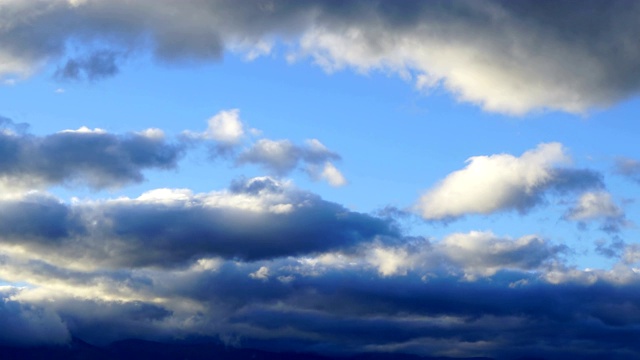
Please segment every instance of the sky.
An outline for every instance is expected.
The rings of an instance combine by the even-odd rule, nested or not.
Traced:
[[[640,81],[640,3],[629,1],[575,1],[209,0],[0,0],[0,299],[0,345],[24,347],[65,344],[75,337],[99,346],[130,338],[158,341],[217,339],[231,346],[342,355],[360,352],[393,352],[450,357],[631,358],[640,354],[640,257],[639,228],[640,150],[637,145]]]

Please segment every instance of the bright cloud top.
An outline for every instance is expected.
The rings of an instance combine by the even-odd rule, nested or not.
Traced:
[[[601,187],[601,180],[598,175],[587,170],[578,170],[558,167],[558,165],[567,165],[571,160],[560,143],[545,143],[516,157],[509,154],[501,154],[486,156],[475,156],[468,159],[466,167],[450,174],[422,196],[414,208],[427,220],[444,220],[456,218],[468,214],[489,214],[497,211],[514,210],[525,212],[544,200],[544,192],[553,189],[564,191],[581,189],[585,187]]]

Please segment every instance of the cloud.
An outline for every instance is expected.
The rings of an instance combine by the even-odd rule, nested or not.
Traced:
[[[325,162],[324,166],[323,166],[321,171],[318,171],[316,167],[310,167],[310,172],[312,176],[319,177],[328,182],[332,186],[336,187],[343,186],[347,184],[347,180],[339,170],[330,162]]]
[[[515,210],[523,213],[544,201],[545,193],[552,190],[560,193],[602,187],[601,175],[593,171],[558,167],[571,160],[560,143],[544,143],[518,157],[508,154],[501,154],[486,156],[475,156],[468,159],[466,167],[450,174],[423,195],[414,208],[427,220],[444,220],[453,219],[468,214],[490,214],[498,211]]]
[[[628,158],[618,158],[615,163],[614,171],[618,174],[626,177],[630,179],[635,182],[640,183],[640,161],[634,159]]]
[[[618,232],[620,228],[628,223],[625,217],[624,211],[616,205],[609,193],[604,191],[588,192],[581,195],[576,204],[564,214],[565,219],[582,222],[587,221],[600,220],[604,220],[603,230],[610,232]]]
[[[305,144],[301,146],[295,144],[288,140],[280,140],[260,139],[248,149],[239,154],[236,161],[240,164],[247,164],[247,163],[260,165],[272,174],[279,175],[283,175],[292,171],[302,164],[306,172],[310,174],[312,178],[326,180],[331,186],[341,186],[346,184],[346,180],[340,171],[335,167],[331,161],[340,159],[339,155],[331,151],[318,140],[314,139],[306,140]]]
[[[282,0],[258,2],[215,0],[192,0],[177,6],[169,0],[133,2],[125,1],[51,1],[44,7],[34,3],[11,0],[2,2],[0,41],[0,74],[28,75],[46,63],[59,61],[75,48],[74,54],[59,68],[58,75],[70,77],[99,78],[117,73],[117,54],[133,55],[148,52],[162,62],[217,61],[226,50],[244,51],[250,59],[271,51],[276,42],[291,44],[288,57],[295,60],[308,56],[329,72],[349,67],[361,72],[377,70],[393,73],[412,81],[420,88],[442,87],[460,100],[477,104],[485,110],[516,114],[545,109],[582,113],[592,108],[603,107],[637,94],[640,78],[627,75],[638,73],[638,50],[627,43],[633,42],[639,26],[636,20],[640,7],[621,0],[605,3],[590,1],[579,6],[569,0],[541,6],[535,1],[514,2],[497,0],[489,1],[481,6],[460,1],[440,3],[380,1],[371,3],[357,0],[337,3],[321,1],[294,2]]]
[[[121,135],[112,134],[100,129],[93,130],[83,127],[77,130],[67,130],[41,137],[26,133],[27,126],[23,124],[14,124],[4,117],[1,122],[0,143],[1,166],[0,171],[0,181],[6,188],[39,188],[58,184],[71,185],[82,184],[98,189],[122,186],[128,183],[140,182],[144,180],[142,171],[148,169],[173,169],[183,152],[182,144],[173,144],[166,141],[161,131],[153,129],[144,132]]]
[[[121,267],[178,267],[195,260],[215,256],[231,259],[256,260],[299,255],[352,247],[377,236],[395,236],[397,232],[394,222],[350,211],[339,205],[323,200],[316,195],[296,189],[290,185],[268,178],[255,178],[235,182],[229,191],[195,194],[185,189],[160,189],[149,191],[136,198],[120,198],[111,200],[86,202],[77,201],[70,205],[66,205],[49,196],[35,194],[16,199],[0,201],[0,229],[3,233],[0,244],[19,246],[32,252],[48,262],[59,263],[79,258],[92,260],[84,263],[90,266]],[[57,247],[61,249],[51,254],[51,249]]]
[[[11,344],[52,344],[74,337],[100,345],[127,338],[168,341],[178,338],[242,338],[242,346],[294,351],[336,352],[367,351],[400,351],[435,356],[490,356],[504,359],[525,353],[545,358],[604,356],[624,358],[637,352],[635,331],[640,319],[636,298],[640,276],[631,266],[622,264],[610,270],[580,270],[565,266],[562,257],[567,248],[534,234],[513,238],[482,231],[449,234],[441,240],[404,236],[391,221],[353,212],[269,177],[235,181],[227,190],[196,194],[187,189],[157,189],[136,197],[62,203],[49,195],[34,193],[0,203],[0,279],[26,285],[20,289],[12,287],[1,295],[0,310],[10,312],[2,329],[15,328],[5,342]],[[634,262],[633,247],[626,247],[628,262]],[[557,329],[566,329],[559,338]]]
[[[535,270],[557,258],[557,255],[567,250],[566,246],[551,245],[546,241],[536,236],[526,236],[514,240],[507,238],[500,238],[490,232],[481,232],[473,231],[469,233],[458,233],[447,236],[439,246],[439,250],[457,267],[463,270],[466,278],[473,279],[479,275],[488,276],[493,275],[497,272],[506,269]]]
[[[114,76],[118,73],[119,69],[116,61],[120,55],[113,51],[107,50],[103,50],[94,52],[80,59],[68,59],[64,66],[57,69],[55,73],[56,77],[66,80],[77,80],[86,79],[92,81]]]
[[[272,175],[283,176],[300,167],[314,180],[323,180],[335,187],[346,185],[347,181],[343,175],[332,162],[342,158],[336,153],[331,151],[317,139],[307,139],[303,145],[297,145],[289,140],[274,140],[263,138],[251,143],[241,151],[240,149],[246,136],[246,127],[240,118],[238,109],[222,110],[209,120],[207,129],[200,133],[185,130],[181,135],[184,142],[203,141],[209,141],[212,157],[217,159],[220,155],[232,161],[237,165],[254,164],[259,165]],[[255,136],[259,134],[259,130],[251,128],[247,131]]]
[[[506,264],[498,271],[470,279],[454,265],[474,264],[471,258],[459,257],[447,267],[427,263],[390,275],[371,268],[366,259],[353,256],[345,267],[330,266],[326,268],[305,258],[282,258],[252,263],[230,260],[211,269],[193,268],[177,271],[159,269],[88,272],[49,271],[41,281],[14,294],[12,298],[16,305],[43,309],[61,320],[69,334],[97,344],[133,337],[159,341],[189,336],[242,337],[242,347],[274,347],[280,351],[350,352],[361,351],[407,352],[433,356],[485,356],[505,359],[525,354],[551,359],[608,357],[621,359],[638,352],[634,336],[640,317],[640,309],[634,305],[640,277],[629,267],[620,267],[607,271],[588,271],[544,265],[553,255],[543,261],[537,250],[545,247],[540,240],[494,238],[493,246],[481,255],[492,264]],[[455,234],[467,239],[491,234]],[[441,246],[454,248],[461,243],[451,240]],[[531,249],[533,262],[512,259],[524,259]],[[127,293],[128,300],[117,299],[118,293]],[[99,290],[90,295],[83,291],[88,288]],[[440,252],[435,245],[430,251]]]
[[[0,286],[0,345],[37,346],[66,344],[71,338],[70,334],[66,326],[57,313],[49,309],[20,302],[11,299],[11,296],[15,294],[16,290],[7,286]]]
[[[239,109],[231,109],[229,110],[222,110],[208,120],[208,127],[204,132],[198,133],[187,131],[183,131],[183,137],[190,140],[208,140],[213,141],[211,152],[214,156],[223,155],[229,155],[236,147],[240,145],[242,140],[245,136],[245,127],[239,115]]]

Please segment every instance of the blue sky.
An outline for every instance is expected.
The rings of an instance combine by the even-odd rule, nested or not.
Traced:
[[[28,2],[0,0],[0,112],[2,165],[0,211],[0,250],[3,312],[23,329],[19,337],[0,331],[0,343],[27,345],[62,343],[74,336],[99,345],[127,338],[165,340],[195,336],[243,339],[244,344],[269,348],[323,352],[392,351],[448,356],[485,356],[503,358],[528,353],[544,357],[613,355],[624,358],[640,349],[608,334],[599,340],[585,335],[590,331],[636,334],[639,310],[634,304],[638,297],[638,188],[640,184],[640,151],[636,145],[638,102],[637,4],[588,2],[578,10],[573,2],[424,2],[238,1],[138,2],[89,0]],[[416,326],[394,340],[364,331],[373,318],[390,330]],[[560,325],[579,328],[560,345],[553,343],[552,329]],[[52,328],[51,336],[37,332],[27,305],[44,310],[38,322]],[[553,302],[566,297],[571,321],[553,317]],[[353,330],[353,342],[335,336],[346,321]],[[147,309],[141,321],[127,319],[133,305]],[[530,331],[540,331],[541,336],[530,343],[519,341]],[[477,302],[455,302],[471,294],[481,294]],[[452,308],[420,307],[451,300]],[[594,346],[588,351],[574,344],[585,340]],[[349,303],[344,309],[329,309],[340,300]],[[455,326],[458,335],[446,335],[445,326]],[[612,288],[617,290],[614,301],[603,295]],[[525,304],[538,299],[544,311]],[[101,336],[98,328],[114,329]],[[474,333],[486,326],[486,336]]]

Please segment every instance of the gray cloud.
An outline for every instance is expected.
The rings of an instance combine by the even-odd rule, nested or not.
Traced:
[[[74,131],[65,131],[41,137],[27,134],[25,125],[15,125],[3,117],[0,135],[0,179],[5,187],[37,187],[61,184],[70,185],[81,184],[96,188],[105,188],[121,186],[125,184],[144,181],[142,171],[146,169],[172,169],[183,154],[184,145],[167,142],[158,130],[122,135],[110,134],[100,130],[91,130],[84,128]]]
[[[485,1],[481,5],[466,2],[376,1],[353,0],[340,2],[275,0],[261,1],[191,0],[178,5],[168,0],[148,2],[108,1],[69,1],[57,0],[44,7],[31,3],[12,1],[3,3],[0,36],[2,65],[0,73],[29,73],[42,61],[62,58],[69,47],[88,52],[70,59],[60,70],[73,78],[84,70],[88,78],[114,74],[118,66],[106,56],[91,62],[92,55],[101,51],[133,54],[148,50],[162,62],[208,61],[220,59],[225,49],[243,49],[251,55],[269,51],[272,42],[284,39],[293,43],[290,58],[310,56],[319,65],[330,71],[350,67],[360,71],[385,70],[413,79],[419,87],[443,86],[459,99],[478,104],[487,110],[515,114],[546,108],[574,112],[583,112],[591,108],[606,106],[636,94],[640,86],[640,78],[628,74],[639,74],[638,50],[632,46],[640,31],[637,19],[640,6],[627,0],[582,2],[558,1],[541,5],[536,1]]]
[[[42,195],[26,195],[17,199],[0,201],[0,244],[21,244],[49,261],[62,262],[78,257],[92,259],[90,263],[110,267],[176,267],[201,258],[213,256],[251,260],[307,254],[350,247],[378,236],[395,236],[399,233],[393,222],[350,211],[337,204],[326,201],[313,194],[298,190],[269,178],[259,178],[233,182],[231,191],[196,194],[183,190],[160,189],[148,192],[135,199],[122,198],[114,200],[66,205],[50,197]],[[56,247],[60,249],[52,254],[51,249]]]
[[[238,156],[237,162],[241,164],[250,163],[260,165],[272,173],[279,175],[288,173],[298,167],[300,163],[307,164],[307,167],[320,165],[333,160],[339,160],[340,156],[326,148],[322,143],[315,139],[309,140],[303,145],[296,145],[288,140],[278,140],[260,139],[248,149]]]
[[[565,247],[531,234],[514,239],[485,232],[456,233],[439,240],[403,236],[390,221],[356,213],[267,177],[235,181],[228,190],[195,195],[187,190],[157,189],[134,199],[123,198],[65,205],[44,194],[0,201],[0,230],[5,234],[0,241],[0,277],[5,281],[29,285],[21,288],[8,286],[2,294],[6,310],[19,319],[6,326],[21,329],[6,341],[11,344],[57,343],[73,335],[97,345],[131,337],[159,341],[199,336],[241,339],[240,345],[263,348],[327,352],[374,351],[398,351],[441,356],[489,356],[509,359],[525,353],[545,358],[594,357],[626,358],[640,352],[636,342],[640,311],[637,306],[640,277],[627,263],[608,270],[579,270],[562,265]],[[54,329],[50,336],[30,337],[37,327],[25,324],[44,324]],[[629,246],[623,256],[630,265],[636,258]]]
[[[624,227],[633,224],[626,219],[625,212],[613,200],[610,194],[604,191],[598,191],[596,192],[587,192],[583,193],[574,206],[567,210],[563,217],[567,220],[577,221],[584,227],[586,221],[600,220],[602,223],[601,229],[606,232],[611,233],[617,233]]]
[[[119,70],[116,62],[119,56],[116,52],[108,50],[94,52],[80,59],[70,59],[61,67],[57,69],[55,76],[61,79],[74,80],[88,79],[93,81],[113,76],[117,74]]]
[[[640,314],[637,304],[639,278],[629,267],[609,271],[581,271],[559,267],[536,272],[504,269],[490,276],[470,281],[443,268],[433,267],[425,277],[422,269],[416,269],[403,276],[381,277],[366,268],[331,268],[321,272],[302,273],[318,265],[304,264],[299,259],[291,258],[256,263],[224,262],[214,269],[177,272],[150,270],[135,276],[149,276],[146,287],[129,287],[131,277],[102,273],[102,285],[109,279],[116,286],[131,288],[131,298],[152,296],[163,305],[152,304],[149,300],[114,300],[106,296],[118,297],[105,289],[104,299],[82,300],[58,292],[25,289],[18,292],[15,302],[25,306],[43,307],[63,320],[71,334],[98,344],[130,337],[167,341],[169,334],[219,336],[223,338],[241,338],[241,346],[327,352],[374,351],[400,351],[442,356],[489,356],[497,358],[512,358],[525,354],[551,359],[607,357],[617,359],[632,357],[640,351],[635,341]],[[269,267],[271,276],[265,280],[251,278],[249,274],[261,266]],[[85,289],[88,285],[79,285],[74,291]]]

